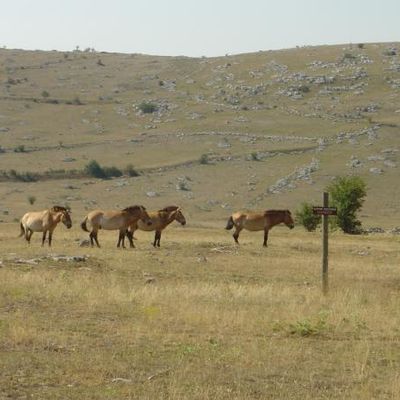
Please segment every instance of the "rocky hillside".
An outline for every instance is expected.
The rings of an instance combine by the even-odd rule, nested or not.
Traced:
[[[154,208],[173,203],[182,205],[192,220],[198,222],[225,219],[232,210],[239,208],[297,207],[302,200],[320,203],[322,189],[337,175],[358,174],[368,182],[368,198],[361,217],[366,225],[380,225],[388,228],[400,225],[399,151],[400,147],[400,47],[397,43],[311,47],[211,58],[160,57],[137,54],[111,54],[92,51],[58,52],[0,50],[0,215],[2,221],[13,221],[28,209],[44,208],[54,203],[70,204],[79,219],[85,210],[97,207],[117,207],[138,203]],[[92,159],[104,167],[113,167],[124,175],[109,179],[98,179],[91,176],[87,166]]]

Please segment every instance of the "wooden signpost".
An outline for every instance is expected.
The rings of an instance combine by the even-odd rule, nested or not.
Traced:
[[[328,235],[329,231],[328,218],[331,215],[337,215],[337,207],[329,207],[329,195],[326,191],[323,194],[323,206],[313,207],[313,214],[322,216],[322,228],[323,226],[322,234],[323,232],[322,239],[322,290],[325,295],[328,291],[329,287],[328,272]]]

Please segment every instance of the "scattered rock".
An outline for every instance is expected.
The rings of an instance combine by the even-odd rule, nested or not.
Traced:
[[[118,378],[114,378],[110,381],[113,383],[131,383],[132,381],[131,379],[116,377]]]
[[[379,175],[383,173],[383,170],[379,168],[373,167],[374,168],[370,168],[369,171],[371,173],[377,175]]]

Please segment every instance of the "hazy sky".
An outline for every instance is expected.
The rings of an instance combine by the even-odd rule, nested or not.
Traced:
[[[77,45],[82,49],[89,47],[102,51],[167,55],[212,56],[307,45],[369,42],[400,41],[400,0],[164,0],[0,0],[0,47],[51,50],[73,50]]]

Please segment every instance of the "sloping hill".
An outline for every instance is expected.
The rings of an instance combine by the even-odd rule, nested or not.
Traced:
[[[362,176],[368,182],[368,198],[363,211],[363,222],[367,225],[400,226],[399,150],[400,146],[400,58],[398,44],[379,44],[309,47],[212,58],[159,57],[136,54],[118,54],[87,52],[50,52],[0,49],[0,171],[0,219],[11,222],[29,208],[42,208],[55,203],[68,203],[78,216],[92,207],[117,207],[140,202],[154,208],[173,203],[182,205],[193,222],[224,220],[233,209],[246,207],[257,208],[285,207],[296,208],[302,200],[320,202],[322,189],[337,175],[354,174]],[[125,176],[108,180],[90,178],[83,171],[90,160],[96,160],[103,166],[114,166],[122,170],[129,164],[142,173],[139,177]],[[28,196],[35,196],[36,202],[32,207],[27,200]]]

